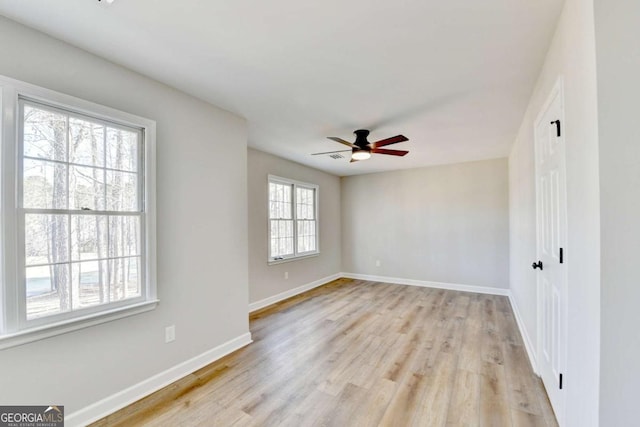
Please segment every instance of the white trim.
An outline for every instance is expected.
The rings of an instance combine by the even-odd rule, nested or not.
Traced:
[[[249,311],[250,313],[289,298],[323,285],[345,276],[341,273],[337,273],[326,277],[289,290],[267,298],[249,304]]]
[[[274,265],[295,261],[302,260],[308,258],[317,257],[321,254],[318,252],[314,253],[313,253],[306,255],[302,255],[295,257],[289,257],[281,259],[270,261],[266,264],[270,265]]]
[[[156,126],[155,121],[0,75],[0,100],[2,127],[0,151],[3,172],[0,193],[0,232],[3,244],[0,257],[0,308],[0,349],[52,336],[55,331],[62,333],[149,310],[157,306],[156,267],[156,204],[155,200]],[[144,186],[143,197],[139,211],[126,213],[140,217],[143,242],[140,257],[145,269],[141,274],[143,290],[141,297],[133,298],[127,300],[29,320],[26,319],[26,304],[24,292],[24,238],[18,236],[24,229],[24,215],[27,211],[17,204],[21,194],[21,164],[22,152],[18,149],[21,142],[22,116],[20,112],[25,102],[37,104],[37,108],[59,110],[70,116],[86,116],[97,122],[104,122],[116,128],[134,128],[141,136],[139,151],[141,165],[136,173],[139,185]],[[72,318],[81,321],[76,327],[67,324]],[[105,319],[92,319],[93,314],[98,315],[106,314]],[[51,332],[40,331],[47,325],[51,326]],[[64,214],[71,213],[68,206]],[[121,310],[127,306],[130,310]]]
[[[0,156],[2,173],[0,177],[0,240],[2,244],[0,250],[0,301],[2,309],[0,315],[0,334],[15,330],[17,321],[18,298],[16,293],[17,273],[17,233],[16,196],[15,179],[17,167],[17,137],[16,133],[17,127],[17,95],[15,87],[7,85],[0,77],[0,107],[1,111],[0,120],[1,127],[0,142]]]
[[[86,407],[70,414],[65,417],[65,424],[70,427],[87,425],[115,412],[149,395],[154,392],[163,388],[205,366],[247,345],[252,343],[251,334],[248,332],[207,351],[193,358],[172,367],[130,387],[105,398]]]
[[[301,259],[312,256],[320,255],[319,228],[319,185],[295,180],[274,175],[268,173],[267,178],[267,186],[266,190],[267,200],[267,232],[268,236],[267,241],[268,246],[267,250],[268,254],[267,263],[270,265]],[[270,183],[291,186],[291,214],[291,218],[293,230],[293,253],[289,255],[285,255],[274,259],[271,254],[271,220],[284,220],[289,221],[289,219],[275,218],[270,217]],[[314,190],[314,199],[315,232],[316,246],[315,250],[302,253],[298,252],[297,207],[297,188],[299,187]]]
[[[539,373],[537,368],[536,351],[530,336],[526,328],[519,309],[512,292],[509,292],[508,296],[517,325],[524,343],[525,347],[530,363],[531,367],[535,374],[539,376]]]
[[[155,121],[139,116],[79,98],[48,89],[35,85],[0,75],[0,86],[9,86],[13,87],[17,90],[17,94],[28,98],[35,101],[80,113],[86,114],[93,117],[135,128],[142,128],[153,127],[155,130]]]
[[[439,282],[428,281],[380,276],[350,273],[343,272],[340,276],[347,278],[395,284],[443,289],[458,291],[507,296],[509,295],[509,289],[505,288],[490,287]]]
[[[46,324],[33,328],[21,330],[14,333],[0,336],[0,350],[17,346],[82,329],[104,323],[154,310],[159,302],[158,300],[142,301],[134,305],[129,305],[86,315],[82,317],[76,317],[58,322]]]

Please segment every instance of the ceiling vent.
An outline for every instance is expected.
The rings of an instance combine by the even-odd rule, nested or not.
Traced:
[[[341,159],[345,157],[340,154],[336,153],[334,154],[330,154],[332,155],[328,156],[334,159]]]

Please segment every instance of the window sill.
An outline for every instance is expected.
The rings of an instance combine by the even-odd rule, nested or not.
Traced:
[[[82,317],[68,320],[43,326],[36,328],[24,330],[10,334],[0,336],[0,350],[18,346],[32,342],[55,336],[82,329],[92,326],[135,315],[150,311],[156,308],[159,300],[146,301],[132,306],[123,307],[99,313],[96,313]]]
[[[270,260],[268,261],[268,265],[275,265],[284,263],[294,261],[310,258],[319,256],[321,252],[315,252],[313,253],[307,254],[295,257],[291,257],[282,259],[274,260]]]

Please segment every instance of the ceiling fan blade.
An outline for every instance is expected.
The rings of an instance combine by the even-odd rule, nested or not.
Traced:
[[[408,141],[408,137],[407,139],[404,135],[398,135],[393,137],[385,139],[372,143],[372,147],[376,148],[401,142]]]
[[[351,158],[350,163],[357,162],[358,160]]]
[[[353,150],[341,150],[337,151],[324,152],[318,153],[313,153],[310,155],[318,155],[329,154],[345,152],[350,152]]]
[[[346,145],[350,147],[355,147],[355,145],[349,142],[337,137],[328,137],[328,139],[332,140],[339,143]]]
[[[384,149],[374,148],[373,150],[372,148],[372,153],[382,154],[399,156],[403,156],[409,153],[407,152],[409,151],[399,150],[394,150]]]

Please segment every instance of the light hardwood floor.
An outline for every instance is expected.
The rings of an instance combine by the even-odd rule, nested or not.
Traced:
[[[331,283],[252,314],[251,329],[254,343],[194,373],[158,392],[94,424],[98,426],[116,425],[181,426],[456,426],[557,426],[541,382],[532,371],[507,297],[343,279]]]

